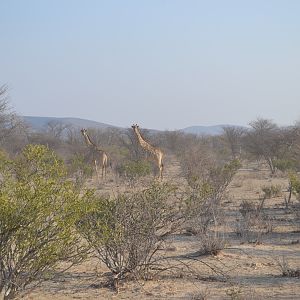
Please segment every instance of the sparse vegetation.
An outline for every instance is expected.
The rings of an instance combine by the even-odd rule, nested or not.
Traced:
[[[299,251],[299,199],[300,189],[298,169],[299,148],[298,125],[291,128],[282,128],[267,120],[252,121],[252,128],[248,131],[225,127],[223,136],[198,136],[176,132],[157,132],[143,131],[143,135],[165,151],[165,177],[163,183],[157,184],[152,176],[153,166],[138,145],[131,131],[110,129],[106,130],[91,129],[93,136],[111,155],[116,176],[111,171],[108,175],[108,180],[97,186],[89,178],[95,175],[90,155],[86,150],[82,137],[76,128],[50,122],[42,132],[33,132],[21,126],[5,132],[0,143],[0,286],[2,298],[9,299],[25,291],[47,289],[58,282],[50,279],[53,274],[64,270],[74,264],[83,263],[76,268],[85,274],[87,266],[83,261],[87,257],[100,272],[93,272],[86,276],[87,286],[104,286],[103,275],[116,289],[130,279],[130,284],[147,279],[155,278],[163,283],[165,278],[173,286],[183,278],[187,284],[196,280],[202,287],[187,294],[193,299],[207,299],[215,296],[216,288],[211,281],[209,288],[209,298],[202,285],[207,287],[205,280],[213,281],[227,274],[223,289],[217,292],[221,298],[240,299],[256,299],[257,293],[248,293],[249,288],[238,284],[239,273],[255,278],[256,274],[250,272],[259,268],[272,280],[274,273],[255,251],[261,251],[270,245],[276,248],[277,238],[281,247],[290,247],[288,251]],[[276,263],[282,277],[299,277],[299,265],[291,264],[288,256]],[[95,298],[108,296],[109,290],[95,289]],[[67,277],[62,277],[62,281],[69,282],[73,274],[71,270]],[[50,280],[40,288],[34,289],[36,285],[46,279]],[[151,287],[156,281],[147,281],[142,283]],[[80,289],[81,283],[75,275],[74,279]],[[163,296],[169,296],[162,286]],[[125,286],[119,290],[128,293]],[[256,255],[255,262],[251,261],[252,255]],[[286,204],[285,209],[282,204],[284,196]],[[27,145],[31,142],[44,145]],[[96,188],[92,192],[87,187]],[[149,292],[141,291],[153,295],[149,287]]]

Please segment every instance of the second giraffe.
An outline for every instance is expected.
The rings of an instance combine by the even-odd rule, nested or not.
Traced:
[[[156,160],[159,170],[159,179],[162,180],[163,178],[163,167],[164,169],[163,160],[163,153],[160,149],[153,146],[148,143],[142,136],[139,130],[139,126],[137,124],[133,124],[132,127],[137,137],[139,143],[141,147],[152,154]]]
[[[98,161],[99,159],[101,163],[102,173],[102,177],[106,178],[106,174],[108,162],[108,156],[106,152],[98,147],[90,138],[88,134],[86,129],[81,129],[81,132],[84,138],[86,143],[91,149],[93,153],[93,157],[98,180],[99,181],[98,165]],[[96,156],[97,154],[97,158]]]

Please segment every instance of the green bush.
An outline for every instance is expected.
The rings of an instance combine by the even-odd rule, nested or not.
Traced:
[[[262,187],[262,191],[264,192],[264,197],[265,199],[269,199],[275,197],[281,196],[282,192],[282,187],[279,185],[269,185],[271,186],[266,186]]]
[[[151,173],[151,164],[147,161],[139,160],[137,161],[127,161],[120,165],[117,169],[118,172],[120,176],[125,178],[131,180],[137,179],[148,175]]]
[[[299,197],[300,191],[300,180],[299,176],[295,173],[294,172],[290,172],[289,175],[289,180],[291,189],[293,193],[294,194],[298,197]]]
[[[81,196],[74,186],[66,177],[66,171],[62,161],[52,152],[44,146],[36,145],[28,145],[14,161],[9,161],[1,156],[0,183],[0,294],[5,299],[10,299],[14,297],[32,282],[44,280],[58,264],[63,261],[68,265],[77,263],[85,257],[86,247],[82,242],[79,235],[75,232],[74,224],[84,209],[84,204],[89,196],[89,192]]]
[[[287,159],[276,159],[273,164],[275,168],[276,168],[281,171],[284,171],[296,169],[296,165],[294,161]]]

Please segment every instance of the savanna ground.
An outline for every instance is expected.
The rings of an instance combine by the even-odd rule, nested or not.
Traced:
[[[126,281],[120,282],[118,294],[108,282],[109,270],[97,260],[92,258],[80,265],[69,270],[63,274],[59,274],[53,279],[45,282],[27,293],[25,299],[122,299],[300,299],[300,290],[299,277],[283,276],[278,262],[283,263],[283,258],[288,264],[289,268],[299,270],[300,264],[300,231],[294,221],[291,209],[285,209],[284,198],[288,184],[287,179],[278,175],[271,177],[268,169],[245,165],[235,175],[228,188],[222,204],[225,212],[224,222],[217,230],[225,241],[225,248],[216,255],[199,256],[199,240],[193,235],[189,235],[185,232],[179,232],[171,236],[169,246],[161,250],[164,255],[170,257],[170,263],[178,264],[178,268],[161,274],[147,281]],[[256,204],[260,204],[262,193],[262,187],[272,185],[281,186],[281,193],[277,196],[266,200],[264,206],[264,213],[269,216],[271,230],[250,243],[237,234],[237,223],[241,217],[240,206],[243,201]],[[102,193],[116,193],[128,188],[121,181],[117,181],[111,171],[106,180],[98,185],[95,178],[90,179],[87,184],[96,187]],[[174,157],[169,157],[166,163],[166,174],[164,181],[184,185],[185,181],[182,176],[179,164]]]

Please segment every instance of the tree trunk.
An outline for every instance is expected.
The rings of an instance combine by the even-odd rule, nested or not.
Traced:
[[[268,157],[267,156],[267,160],[266,158],[268,164],[271,171],[271,174],[274,175],[276,171],[276,168],[274,167],[272,158]]]

